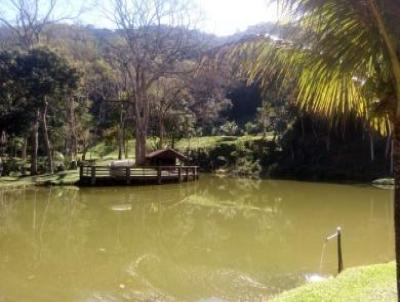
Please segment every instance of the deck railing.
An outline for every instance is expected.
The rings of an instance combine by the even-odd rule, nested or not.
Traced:
[[[198,166],[168,166],[146,167],[124,167],[106,166],[82,165],[80,168],[80,180],[90,180],[91,185],[95,185],[97,180],[102,179],[106,179],[125,180],[127,184],[130,184],[136,180],[147,181],[155,181],[160,184],[161,184],[163,180],[175,180],[180,182],[198,179]]]

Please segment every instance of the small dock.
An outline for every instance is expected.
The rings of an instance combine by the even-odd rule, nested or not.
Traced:
[[[199,176],[197,166],[168,166],[146,167],[118,167],[106,166],[82,165],[80,168],[80,184],[84,186],[109,185],[135,185],[173,183],[185,182],[198,180]]]

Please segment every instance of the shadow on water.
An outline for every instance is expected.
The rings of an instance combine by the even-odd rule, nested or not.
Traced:
[[[33,188],[0,192],[0,298],[18,301],[54,301],[54,297],[61,301],[264,301],[276,294],[321,276],[335,274],[337,265],[334,245],[324,247],[321,255],[321,239],[338,224],[347,229],[344,240],[346,267],[393,260],[392,207],[390,192],[364,187],[302,183],[286,181],[259,181],[205,176],[197,183],[148,187],[76,188]]]

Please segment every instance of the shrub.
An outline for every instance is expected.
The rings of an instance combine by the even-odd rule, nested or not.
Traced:
[[[11,158],[5,161],[4,160],[3,167],[2,176],[16,175],[20,175],[24,174],[25,161],[20,160]]]

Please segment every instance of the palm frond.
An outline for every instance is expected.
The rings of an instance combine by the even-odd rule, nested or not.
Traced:
[[[365,86],[367,82],[377,82],[377,87],[384,84],[390,86],[391,80],[390,62],[378,28],[370,21],[371,17],[366,6],[366,0],[281,0],[281,4],[284,9],[290,9],[297,13],[302,12],[301,18],[296,19],[297,24],[301,29],[302,35],[293,37],[292,40],[275,42],[267,38],[259,38],[243,44],[236,48],[233,53],[245,59],[243,63],[244,69],[248,71],[249,81],[258,81],[262,87],[267,87],[270,75],[273,74],[281,78],[283,83],[294,83],[297,88],[296,94],[299,105],[305,110],[327,117],[338,115],[353,115],[370,121],[371,125],[382,132],[388,115],[384,114],[379,116],[371,112],[372,108],[371,103],[384,98],[380,94],[382,90],[376,90],[365,94]],[[392,94],[394,89],[387,89],[386,94]]]

